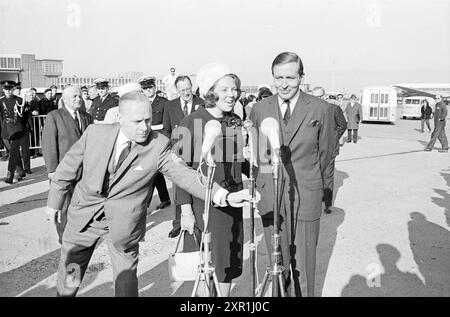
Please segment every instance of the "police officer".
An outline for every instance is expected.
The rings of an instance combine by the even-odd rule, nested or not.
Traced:
[[[432,151],[432,150],[437,139],[440,141],[442,148],[439,152],[448,152],[449,148],[448,142],[445,130],[447,113],[447,109],[446,105],[443,101],[442,96],[438,95],[435,98],[436,102],[434,116],[434,129],[432,133],[431,138],[424,150],[427,151]]]
[[[95,98],[94,98],[89,112],[92,116],[94,120],[94,123],[101,123],[104,119],[107,111],[111,108],[118,106],[118,99],[111,95],[109,91],[110,86],[108,81],[104,79],[97,79],[95,82],[97,90],[99,95]]]
[[[8,172],[5,181],[7,183],[12,184],[15,175],[16,167],[18,172],[16,177],[19,182],[25,175],[22,165],[20,154],[20,147],[27,137],[25,130],[25,125],[28,119],[27,114],[27,108],[24,106],[22,98],[18,97],[13,94],[14,88],[18,85],[13,81],[3,81],[0,83],[6,96],[0,97],[0,110],[1,132],[1,137],[10,154],[8,164]]]
[[[164,105],[169,100],[156,95],[156,78],[152,76],[148,77],[141,78],[137,81],[140,84],[144,94],[149,98],[152,108],[152,124],[151,128],[155,131],[159,131],[163,129],[163,117]],[[160,204],[155,208],[162,209],[170,205],[171,203],[164,176],[160,172],[155,176],[154,185],[157,189],[160,200]]]

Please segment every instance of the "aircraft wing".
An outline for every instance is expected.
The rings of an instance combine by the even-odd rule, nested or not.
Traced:
[[[409,88],[401,86],[393,85],[398,91],[399,96],[403,97],[418,96],[423,96],[428,97],[435,98],[436,95],[435,94],[431,94],[420,90]]]

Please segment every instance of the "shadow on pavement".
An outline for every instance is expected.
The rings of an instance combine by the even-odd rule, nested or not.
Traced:
[[[48,191],[41,193],[27,197],[13,203],[1,206],[0,209],[0,219],[15,215],[32,210],[44,207],[46,206],[47,202]]]
[[[378,244],[376,249],[379,255],[381,266],[376,263],[372,263],[368,278],[361,275],[354,275],[346,286],[342,290],[341,296],[346,297],[395,297],[418,296],[426,296],[427,292],[426,287],[416,274],[407,272],[403,272],[398,269],[397,264],[401,256],[400,252],[393,246],[389,244]],[[384,267],[384,273],[382,273]]]
[[[10,185],[0,188],[0,193],[11,189],[16,189],[21,187],[30,185],[48,180],[48,176],[47,173],[45,166],[40,166],[32,169],[33,174],[29,175],[27,174],[25,178],[18,182],[11,185]],[[3,180],[5,178],[2,178],[2,182]]]
[[[357,275],[353,276],[342,291],[341,295],[347,297],[356,297],[360,296],[379,297],[443,296],[450,296],[450,254],[450,232],[446,229],[438,225],[428,221],[422,213],[416,212],[410,213],[411,219],[407,224],[408,228],[411,251],[421,274],[424,278],[425,284],[416,273],[403,272],[398,269],[397,264],[401,257],[400,253],[396,248],[389,244],[381,244],[377,245],[377,250],[379,255],[381,266],[375,263],[371,267],[367,280],[365,276]]]
[[[447,184],[447,190],[438,189],[434,189],[434,190],[437,194],[441,196],[440,198],[436,197],[432,197],[432,201],[437,205],[445,209],[445,213],[446,221],[447,224],[450,228],[450,194],[448,193],[448,189],[450,189],[450,170],[444,170],[441,174]]]
[[[408,228],[410,244],[414,259],[418,266],[421,273],[425,279],[426,289],[426,296],[450,296],[450,233],[447,229],[440,226],[427,220],[425,216],[419,212],[410,213],[411,219],[408,223]]]

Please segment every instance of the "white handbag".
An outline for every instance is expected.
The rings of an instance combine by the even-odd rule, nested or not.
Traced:
[[[169,254],[168,261],[168,266],[169,276],[172,281],[195,281],[201,260],[201,255],[200,251],[188,252],[178,252],[179,244],[182,238],[184,238],[186,232],[184,229],[180,234],[176,247],[175,251]],[[199,244],[194,233],[194,240]]]

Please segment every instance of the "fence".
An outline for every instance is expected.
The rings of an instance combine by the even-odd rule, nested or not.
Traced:
[[[46,118],[46,115],[38,115],[36,116],[32,116],[31,121],[31,127],[32,131],[29,135],[29,139],[30,149],[41,149],[42,139],[42,133]],[[7,150],[1,148],[0,152],[5,151]]]

